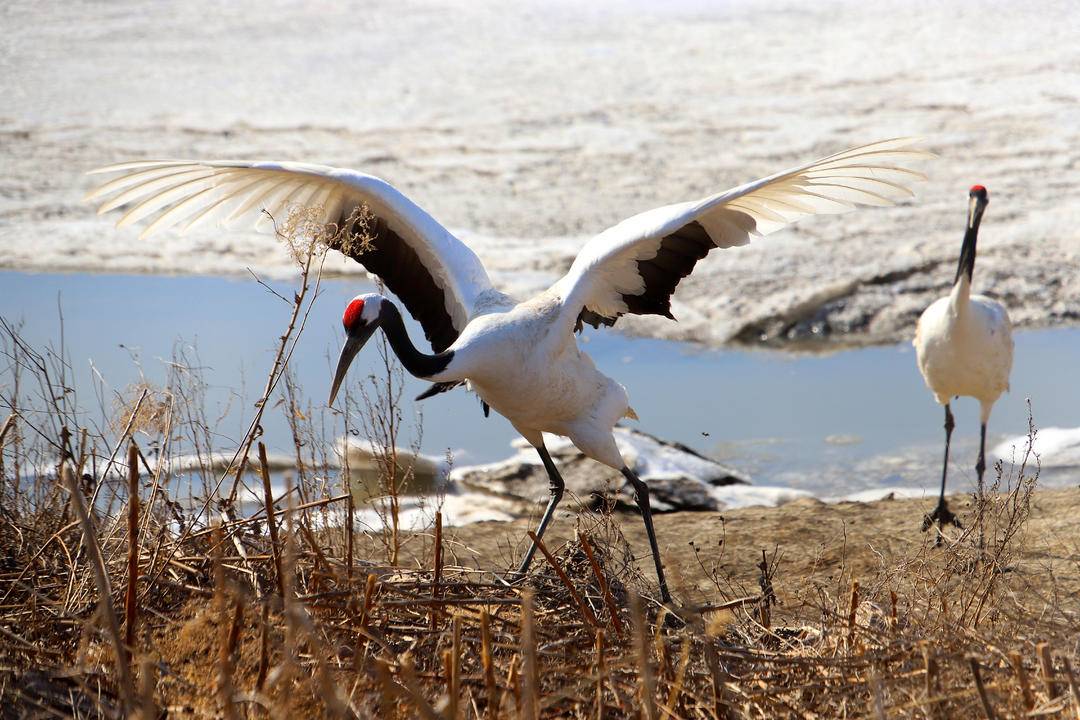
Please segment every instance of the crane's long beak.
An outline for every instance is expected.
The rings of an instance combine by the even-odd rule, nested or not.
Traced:
[[[975,196],[969,198],[968,229],[976,229],[980,223],[984,211],[988,201]]]
[[[332,406],[341,385],[354,358],[366,343],[377,327],[377,322],[371,324],[348,335],[340,354],[329,397],[328,406]]]

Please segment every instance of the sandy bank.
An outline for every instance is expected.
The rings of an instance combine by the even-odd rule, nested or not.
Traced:
[[[912,555],[932,542],[932,537],[919,531],[923,514],[931,509],[934,501],[893,499],[864,503],[853,502],[827,503],[808,498],[773,507],[754,507],[715,512],[677,512],[655,516],[655,526],[673,592],[685,602],[708,602],[717,590],[709,575],[717,564],[721,577],[756,591],[761,553],[780,552],[775,583],[782,602],[812,589],[815,583],[826,587],[846,569],[854,577],[872,575],[900,558]],[[1049,584],[1054,577],[1063,593],[1080,592],[1080,527],[1075,520],[1080,514],[1080,490],[1036,490],[1029,519],[1025,526],[1021,570],[1036,576],[1026,579],[1039,586],[1042,573]],[[521,520],[510,523],[478,523],[450,530],[456,563],[501,571],[515,566],[528,541],[525,532],[536,524]],[[647,539],[640,518],[632,512],[615,515],[622,531],[635,550],[639,568],[651,578]],[[575,519],[559,515],[548,531],[545,543],[554,548],[574,535]],[[957,494],[950,502],[967,526],[971,522],[971,498]]]

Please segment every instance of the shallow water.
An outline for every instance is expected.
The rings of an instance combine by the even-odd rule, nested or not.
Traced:
[[[942,412],[924,387],[909,344],[845,350],[825,355],[794,355],[778,351],[710,350],[677,342],[629,337],[610,330],[586,332],[581,341],[601,369],[627,386],[642,430],[688,445],[751,474],[755,483],[794,486],[827,498],[891,487],[936,491],[942,441]],[[0,273],[0,313],[7,321],[23,321],[23,337],[36,347],[59,344],[58,302],[63,309],[65,350],[74,370],[74,388],[89,417],[98,417],[90,363],[112,389],[122,389],[141,377],[161,384],[176,343],[195,347],[207,383],[208,417],[222,416],[220,448],[227,451],[246,426],[254,397],[260,392],[290,308],[251,279],[71,274],[30,274]],[[1028,396],[1039,426],[1080,426],[1080,386],[1069,373],[1080,361],[1080,328],[1018,332],[1012,391],[1000,400],[991,419],[991,441],[1026,432]],[[494,414],[485,420],[476,397],[460,390],[416,404],[410,400],[427,385],[408,377],[404,405],[407,419],[417,407],[423,412],[422,453],[439,456],[451,449],[457,466],[501,459],[510,454],[509,442],[516,436],[508,422]],[[371,288],[360,281],[326,281],[291,365],[315,410],[322,407],[342,334],[338,315],[350,297]],[[977,403],[963,399],[953,405],[957,417],[951,487],[959,491],[971,487],[978,428]],[[293,445],[280,410],[270,410],[264,426],[269,449],[287,453]],[[356,360],[349,379],[353,387],[380,364],[374,342]],[[329,437],[341,434],[340,418],[327,416]],[[286,297],[293,293],[291,284],[272,280],[269,284]],[[1048,480],[1057,484],[1076,481],[1071,473],[1060,471]],[[420,339],[419,327],[411,324],[410,333]]]

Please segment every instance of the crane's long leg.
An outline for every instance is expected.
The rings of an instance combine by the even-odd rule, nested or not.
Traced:
[[[627,478],[634,488],[635,492],[635,500],[641,512],[651,549],[661,594],[662,603],[671,603],[671,597],[666,582],[654,529],[651,511],[648,486],[630,469],[624,466],[621,472]]]
[[[565,484],[545,446],[542,444],[536,447],[549,477],[549,483],[551,496],[536,532],[537,539],[542,538],[558,504],[563,496]],[[515,575],[516,579],[524,576],[530,565],[538,545],[533,541]]]
[[[950,405],[945,403],[945,419],[944,426],[946,437],[943,465],[941,486],[938,505],[933,512],[925,516],[923,522],[923,531],[929,529],[932,525],[937,524],[937,537],[934,545],[940,546],[943,540],[943,536],[941,530],[943,526],[951,523],[960,528],[962,526],[954,514],[949,509],[945,497],[945,492],[951,435],[955,425]]]
[[[984,551],[985,544],[983,514],[985,508],[984,497],[984,472],[986,467],[985,460],[986,423],[982,421],[980,433],[980,446],[978,458],[975,468],[977,472],[978,482],[977,486],[978,490],[978,498],[977,502],[978,512],[978,517],[976,521],[979,532],[978,539],[980,554]]]
[[[981,493],[983,484],[983,480],[985,468],[985,448],[986,432],[987,428],[986,423],[981,423],[980,444],[980,448],[976,466],[976,469],[978,477],[978,484]]]

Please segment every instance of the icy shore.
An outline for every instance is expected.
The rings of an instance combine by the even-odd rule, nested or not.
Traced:
[[[521,296],[544,287],[565,270],[585,238],[638,211],[704,195],[840,149],[889,136],[919,135],[938,156],[915,200],[901,207],[814,219],[745,248],[714,253],[678,288],[673,309],[680,322],[634,318],[619,324],[632,332],[707,343],[889,342],[909,338],[917,314],[949,284],[960,242],[966,188],[975,181],[990,187],[991,204],[980,242],[978,288],[1005,301],[1020,327],[1074,323],[1080,318],[1080,182],[1080,45],[1072,40],[1076,10],[1067,4],[827,2],[809,5],[680,2],[662,7],[628,1],[586,8],[550,4],[380,5],[306,12],[296,6],[234,5],[229,12],[131,2],[115,11],[14,2],[4,9],[7,42],[0,44],[0,92],[8,101],[0,112],[0,268],[142,273],[288,274],[289,259],[272,237],[218,232],[141,242],[132,228],[118,232],[79,200],[91,184],[84,171],[112,161],[153,156],[300,159],[352,167],[386,177],[473,245],[501,284]],[[335,258],[327,269],[343,274],[360,270]],[[56,28],[80,26],[77,38]]]

